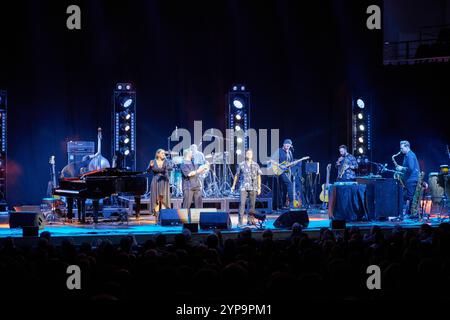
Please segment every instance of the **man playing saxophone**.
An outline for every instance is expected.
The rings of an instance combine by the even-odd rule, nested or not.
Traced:
[[[336,162],[336,168],[338,169],[338,173],[337,180],[342,181],[351,181],[355,179],[356,175],[355,170],[358,169],[358,164],[356,158],[352,154],[348,153],[347,146],[341,145],[339,148],[340,157]]]
[[[404,156],[404,158],[402,166],[396,164],[396,171],[403,173],[403,181],[405,186],[406,192],[406,200],[408,205],[406,208],[406,214],[410,215],[410,208],[419,178],[420,170],[418,161],[415,153],[411,150],[409,141],[403,140],[405,141],[400,141],[400,151]]]

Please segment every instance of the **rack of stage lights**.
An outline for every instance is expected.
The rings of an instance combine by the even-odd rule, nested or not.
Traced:
[[[134,171],[136,170],[136,93],[130,83],[117,83],[113,95],[113,144],[113,156],[116,161],[117,167],[125,170]]]
[[[6,203],[7,191],[7,90],[0,90],[0,130],[1,134],[0,139],[0,211],[5,211],[7,207]]]
[[[248,139],[248,130],[250,126],[250,92],[246,90],[246,86],[239,84],[241,85],[233,85],[228,94],[228,128],[233,131],[232,140],[233,141],[231,151],[234,153],[231,155],[234,165],[244,160],[245,151],[248,147],[249,142]]]
[[[364,168],[369,165],[369,160],[372,155],[372,146],[371,101],[368,97],[362,96],[355,96],[352,100],[352,153],[356,158],[360,166],[360,171],[369,170],[369,168]]]

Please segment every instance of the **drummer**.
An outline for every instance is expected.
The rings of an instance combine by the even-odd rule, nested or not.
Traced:
[[[192,144],[190,147],[190,149],[192,152],[192,160],[194,164],[200,166],[200,165],[204,165],[206,162],[204,154],[198,150],[198,146],[196,144]]]

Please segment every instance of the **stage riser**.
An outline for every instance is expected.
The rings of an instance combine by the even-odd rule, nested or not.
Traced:
[[[237,214],[239,210],[239,205],[240,203],[239,198],[203,198],[203,208],[215,208],[219,211],[223,211],[228,212],[231,214]],[[256,208],[258,212],[268,214],[272,213],[272,198],[264,198],[262,199],[257,199]],[[119,204],[125,208],[127,208],[129,214],[133,214],[135,209],[135,203],[134,198],[119,197]],[[150,214],[150,199],[141,199],[141,214]],[[182,208],[182,198],[171,198],[171,208],[178,209]]]

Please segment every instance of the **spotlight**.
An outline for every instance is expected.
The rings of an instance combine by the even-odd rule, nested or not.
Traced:
[[[120,85],[117,85],[117,89],[120,90],[122,90],[123,86],[122,88],[122,85],[118,84]]]
[[[133,102],[133,99],[131,97],[127,96],[125,97],[121,100],[121,105],[125,108],[126,108],[130,107]]]
[[[365,126],[361,124],[359,127],[359,130],[364,131],[365,130]]]
[[[121,136],[121,142],[125,144],[128,144],[130,141],[129,137],[125,135]]]
[[[236,152],[237,155],[241,155],[242,154],[242,150],[241,149],[237,149]]]
[[[359,153],[362,154],[364,153],[364,149],[361,147],[359,147],[358,150]]]
[[[243,141],[244,140],[240,137],[237,138],[237,143],[242,143]]]
[[[126,85],[126,89],[129,90],[131,89],[131,87],[128,83],[128,85]]]
[[[365,107],[365,104],[363,100],[361,99],[357,99],[357,106],[362,109]]]
[[[359,120],[363,119],[363,114],[362,113],[358,113],[358,116],[357,114],[358,119],[361,119]]]
[[[124,147],[120,149],[121,153],[126,156],[130,154],[130,151],[128,147]]]
[[[241,86],[241,91],[245,91],[245,86]]]
[[[364,143],[364,141],[363,137],[359,137],[358,140],[360,143]]]
[[[243,104],[242,101],[241,101],[238,99],[234,99],[233,103],[234,107],[238,108],[236,109],[241,109],[243,108]]]
[[[129,124],[125,123],[124,122],[121,126],[121,129],[126,132],[128,132],[131,128]]]
[[[236,117],[237,120],[241,120],[242,118],[240,114],[237,114]]]
[[[128,120],[131,118],[131,114],[130,113],[126,111],[122,111],[120,114],[123,119]]]
[[[233,88],[233,91],[237,91],[237,86],[233,86],[232,90]]]
[[[236,131],[240,131],[241,129],[242,128],[238,125],[236,125],[235,128]]]

